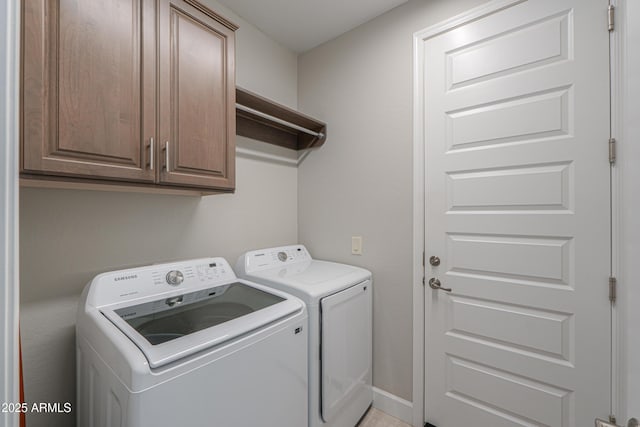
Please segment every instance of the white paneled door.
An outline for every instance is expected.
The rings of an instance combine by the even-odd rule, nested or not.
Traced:
[[[421,51],[422,127],[425,149],[425,246],[426,250],[425,323],[425,421],[439,427],[486,427],[519,426],[583,427],[594,426],[594,417],[606,418],[610,412],[610,305],[607,286],[611,267],[610,233],[609,94],[609,42],[606,0],[533,0],[500,2],[502,7],[424,39],[417,45]],[[443,290],[430,289],[428,279],[438,279]],[[440,265],[431,265],[430,257],[439,257]]]

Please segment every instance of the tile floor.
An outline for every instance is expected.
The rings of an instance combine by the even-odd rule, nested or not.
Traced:
[[[365,416],[358,425],[357,427],[411,427],[410,425],[402,421],[376,409],[371,407]]]

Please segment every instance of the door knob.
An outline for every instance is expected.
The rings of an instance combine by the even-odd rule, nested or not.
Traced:
[[[441,261],[440,262],[440,258],[437,256],[432,256],[429,258],[429,262],[431,266],[439,266]]]
[[[431,288],[435,290],[442,290],[447,292],[451,292],[453,290],[450,288],[445,288],[441,286],[441,282],[436,278],[430,278],[428,283]]]

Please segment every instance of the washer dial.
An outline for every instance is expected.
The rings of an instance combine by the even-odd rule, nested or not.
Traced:
[[[178,270],[172,270],[167,273],[166,277],[166,281],[169,285],[176,286],[181,284],[184,280],[184,276],[182,272]]]
[[[278,259],[283,262],[287,261],[288,257],[286,253],[282,251],[278,253]]]

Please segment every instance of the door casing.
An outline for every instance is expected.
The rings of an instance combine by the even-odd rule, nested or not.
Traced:
[[[18,276],[19,272],[18,255],[18,191],[19,99],[18,95],[19,85],[20,19],[20,0],[8,0],[0,4],[0,29],[2,33],[0,49],[0,99],[3,103],[0,112],[0,239],[2,243],[0,249],[0,302],[2,317],[2,328],[0,334],[0,384],[0,401],[8,403],[19,402],[19,393],[20,381],[19,377],[18,328],[19,293]],[[11,427],[17,426],[19,422],[18,411],[3,411],[0,415],[0,425]]]
[[[625,425],[630,417],[640,418],[640,365],[637,361],[640,350],[640,335],[635,325],[640,325],[640,272],[635,261],[640,258],[640,217],[637,213],[640,209],[640,194],[635,183],[640,182],[640,169],[637,164],[640,157],[640,126],[637,120],[637,112],[640,108],[640,55],[634,47],[640,42],[640,6],[638,2],[626,0],[611,0],[615,7],[615,29],[611,34],[611,52],[612,134],[618,140],[617,161],[612,172],[613,272],[618,278],[618,301],[613,310],[613,361],[614,365],[613,390],[613,408],[618,424]]]

